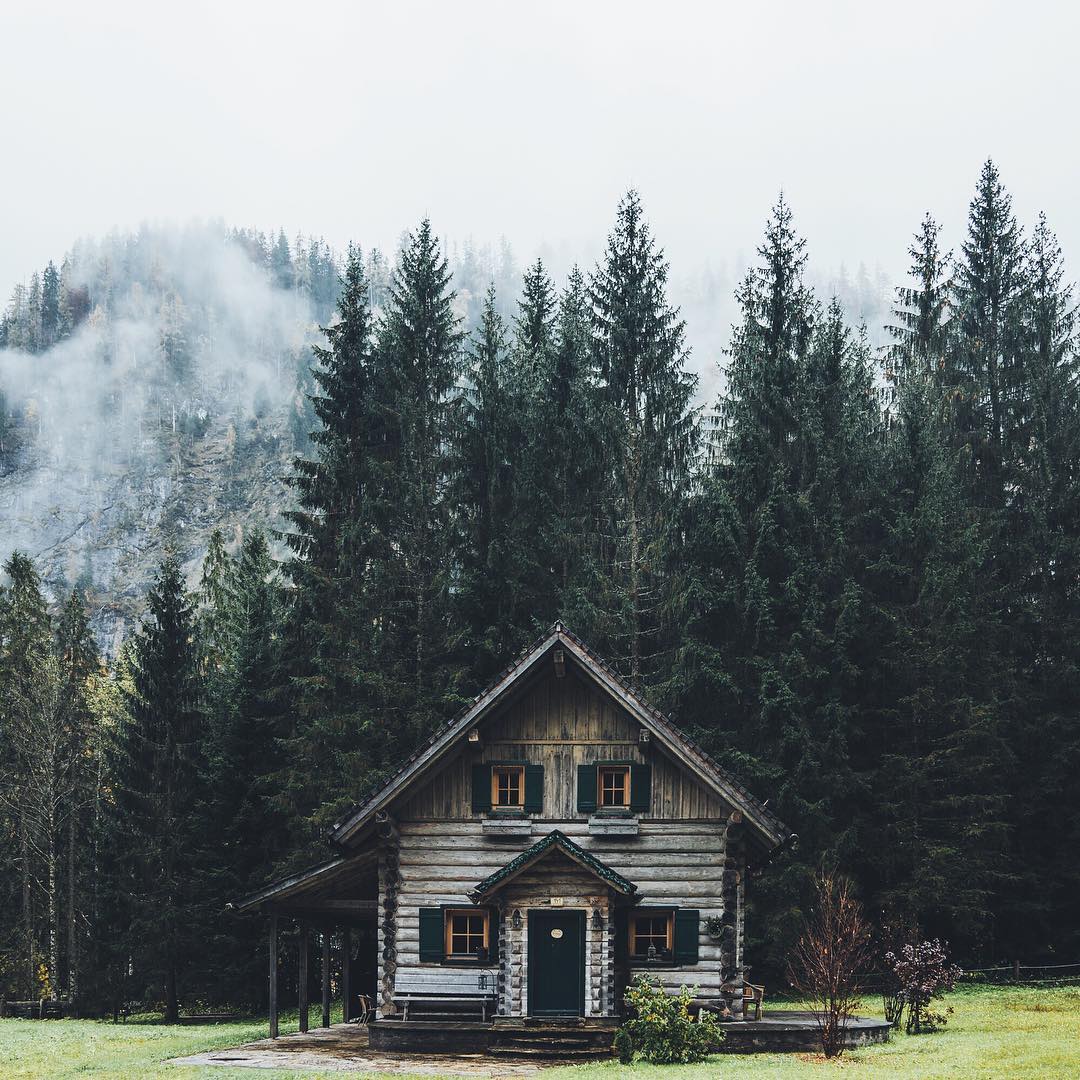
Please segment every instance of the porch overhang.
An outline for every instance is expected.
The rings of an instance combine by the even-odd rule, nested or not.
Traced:
[[[551,854],[558,852],[594,875],[607,887],[624,896],[630,897],[637,893],[637,886],[593,855],[583,849],[559,830],[553,830],[479,883],[468,895],[475,904],[483,903],[511,881]]]
[[[346,918],[350,916],[373,915],[377,912],[378,888],[377,855],[373,850],[357,855],[343,856],[312,866],[274,882],[255,892],[228,904],[227,908],[241,913],[261,911],[285,913],[307,913]]]

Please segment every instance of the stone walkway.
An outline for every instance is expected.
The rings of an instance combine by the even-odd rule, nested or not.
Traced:
[[[486,1054],[426,1055],[418,1057],[369,1050],[366,1028],[356,1025],[337,1024],[331,1027],[314,1029],[305,1034],[293,1033],[281,1036],[277,1040],[265,1039],[232,1049],[213,1051],[171,1060],[170,1064],[182,1065],[246,1067],[256,1069],[286,1069],[352,1073],[378,1073],[436,1076],[508,1077],[534,1075],[542,1068],[562,1064],[558,1062],[546,1062],[494,1060]]]

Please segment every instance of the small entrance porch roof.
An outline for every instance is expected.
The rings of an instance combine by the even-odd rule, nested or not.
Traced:
[[[604,885],[625,896],[631,896],[637,892],[637,886],[575,843],[559,830],[553,830],[478,884],[469,894],[474,903],[482,903],[512,880],[552,853],[560,852],[574,862],[594,874]]]

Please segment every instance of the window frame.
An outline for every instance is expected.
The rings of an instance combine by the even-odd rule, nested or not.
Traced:
[[[491,801],[490,805],[492,811],[519,811],[524,809],[526,800],[525,789],[526,778],[524,764],[492,764],[491,769]],[[499,798],[499,779],[501,774],[515,774],[517,781],[516,786],[519,801],[514,803],[500,803]]]
[[[629,959],[633,962],[648,962],[647,947],[642,953],[635,950],[638,937],[637,924],[638,919],[655,919],[664,918],[666,922],[666,941],[663,952],[658,951],[656,961],[671,963],[674,959],[675,908],[650,908],[648,909],[637,909],[628,913],[627,946]],[[652,939],[654,934],[643,935]]]
[[[474,951],[463,953],[453,952],[453,920],[455,916],[461,916],[481,919],[482,947],[485,951],[486,957],[491,958],[491,912],[489,908],[471,907],[444,907],[443,912],[443,930],[444,934],[443,951],[444,960],[455,963],[468,962],[481,962]]]
[[[597,764],[597,811],[628,811],[631,807],[632,796],[631,792],[632,777],[631,764]],[[606,803],[605,798],[604,781],[605,775],[620,774],[623,778],[622,788],[623,802],[619,803]]]

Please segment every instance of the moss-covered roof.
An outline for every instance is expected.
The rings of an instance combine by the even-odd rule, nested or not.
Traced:
[[[541,858],[552,849],[558,849],[575,862],[589,870],[610,887],[625,895],[633,895],[638,887],[590,853],[579,846],[559,830],[553,830],[481,882],[469,894],[473,902],[479,902]]]

